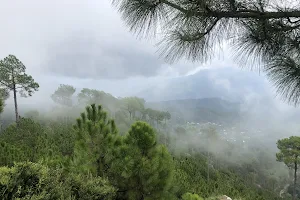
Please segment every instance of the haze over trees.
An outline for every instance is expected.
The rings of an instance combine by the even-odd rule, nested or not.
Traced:
[[[82,103],[72,105],[72,112],[66,112],[70,106],[56,107],[60,112],[55,115],[51,113],[41,113],[37,110],[28,111],[17,124],[9,124],[0,134],[0,193],[4,199],[25,198],[35,197],[45,199],[61,199],[65,198],[84,199],[117,199],[122,200],[145,199],[219,199],[223,195],[247,200],[258,199],[274,200],[279,199],[279,193],[290,180],[284,168],[279,167],[270,152],[261,153],[266,150],[248,149],[244,146],[224,140],[214,125],[178,124],[171,121],[172,116],[168,110],[159,110],[147,107],[146,101],[137,97],[117,98],[102,91],[85,88],[81,95],[72,97],[74,101],[79,100],[90,99],[102,105]],[[61,113],[71,117],[68,121],[60,120]],[[283,195],[289,199],[290,193],[284,190]],[[113,105],[118,105],[113,112],[109,110]],[[271,176],[268,171],[272,171],[275,175]],[[29,182],[34,178],[37,182]],[[18,192],[13,188],[21,188]],[[84,110],[83,105],[87,106]]]
[[[51,96],[52,100],[56,103],[65,106],[69,106],[69,107],[73,105],[72,98],[73,94],[77,91],[76,90],[73,86],[69,85],[61,84],[57,89]]]
[[[98,96],[91,95],[95,101],[102,104],[101,106],[95,104],[89,105],[84,110],[83,103],[72,105],[72,111],[86,111],[82,113],[67,113],[68,106],[56,108],[72,118],[66,122],[59,118],[60,114],[55,115],[51,114],[47,117],[47,113],[39,113],[36,109],[26,113],[26,118],[22,117],[18,125],[11,124],[0,133],[0,165],[5,167],[0,168],[1,177],[7,177],[6,173],[10,173],[14,170],[21,172],[25,170],[45,185],[34,191],[24,188],[23,193],[6,193],[10,188],[22,186],[21,181],[18,185],[8,178],[6,183],[0,186],[4,198],[18,198],[22,195],[37,196],[46,199],[45,192],[50,199],[58,199],[70,197],[84,199],[84,196],[94,199],[98,197],[109,199],[187,199],[212,199],[225,194],[234,198],[249,199],[279,199],[279,193],[290,180],[276,164],[276,160],[269,154],[255,149],[249,150],[243,146],[223,140],[218,129],[212,125],[200,127],[196,124],[177,124],[171,121],[172,116],[168,110],[158,110],[147,107],[146,101],[137,97],[117,98],[105,92],[86,88],[84,91],[93,91],[92,94],[102,94]],[[115,115],[109,111],[110,103],[117,105]],[[26,181],[29,177],[23,176],[17,176],[18,180]],[[129,98],[131,102],[132,113],[128,111]],[[283,191],[284,196],[289,198],[289,191]],[[74,102],[82,95],[74,96]],[[274,177],[270,176],[268,171],[275,173]],[[75,192],[74,188],[80,188],[80,192]],[[61,180],[63,185],[55,181]]]
[[[30,75],[25,74],[25,65],[12,54],[0,61],[0,115],[6,107],[4,102],[12,90],[14,99],[16,123],[6,121],[4,129],[0,129],[0,199],[9,200],[41,199],[45,200],[68,199],[97,200],[222,200],[228,196],[240,200],[297,200],[300,195],[300,186],[297,181],[300,150],[300,137],[293,136],[277,141],[278,154],[259,143],[250,131],[246,134],[239,130],[240,121],[230,124],[212,123],[203,118],[192,117],[187,119],[187,109],[181,106],[181,112],[177,112],[175,107],[169,105],[158,108],[136,96],[117,98],[110,94],[96,89],[84,88],[75,96],[76,88],[70,85],[60,85],[49,98],[59,105],[52,110],[40,112],[37,108],[19,116],[16,92],[29,95],[38,90],[39,86]],[[252,0],[201,0],[113,0],[130,28],[141,34],[162,31],[165,35],[163,39],[161,51],[170,62],[184,57],[194,61],[199,60],[204,62],[213,56],[214,50],[225,39],[232,39],[243,59],[251,58],[258,61],[286,99],[295,105],[299,104],[299,47],[300,9],[281,6],[275,6],[275,1]],[[217,116],[224,113],[223,118],[228,118],[236,112],[204,112],[199,102],[187,100],[182,102],[190,102],[190,110],[194,110],[196,115],[206,115]],[[218,100],[206,99],[207,105],[217,105]],[[2,115],[6,120],[10,116]],[[64,116],[69,120],[61,120]]]

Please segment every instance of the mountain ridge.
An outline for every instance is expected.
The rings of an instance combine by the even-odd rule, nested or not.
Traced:
[[[215,97],[213,98],[187,99],[173,100],[159,101],[155,102],[151,102],[147,101],[146,106],[151,108],[156,109],[164,110],[170,112],[173,117],[174,123],[184,123],[188,121],[192,122],[201,123],[211,122],[223,124],[230,124],[235,123],[239,119],[241,114],[240,109],[240,103],[231,102],[220,98]]]

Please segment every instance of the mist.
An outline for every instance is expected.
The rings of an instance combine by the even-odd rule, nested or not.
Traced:
[[[17,1],[2,0],[0,18],[1,28],[0,47],[0,60],[12,53],[25,64],[27,74],[31,75],[40,86],[39,90],[31,97],[25,98],[18,96],[19,113],[21,117],[30,117],[44,125],[53,121],[62,121],[66,118],[66,125],[74,124],[87,104],[79,104],[77,96],[84,88],[104,91],[106,96],[112,95],[112,98],[100,99],[97,103],[102,104],[108,112],[109,117],[114,118],[121,134],[125,135],[133,122],[123,105],[123,98],[136,96],[145,99],[144,107],[171,113],[171,119],[164,124],[159,122],[151,124],[160,135],[158,141],[167,146],[173,156],[183,156],[188,158],[197,153],[206,156],[208,169],[218,170],[225,166],[245,168],[257,167],[260,173],[260,165],[264,165],[264,173],[276,178],[281,186],[290,180],[289,171],[283,164],[276,161],[277,140],[291,136],[300,136],[298,121],[300,114],[299,108],[289,104],[277,95],[276,89],[263,73],[247,68],[242,68],[233,57],[234,53],[229,48],[226,42],[216,50],[216,54],[211,61],[204,63],[194,63],[184,60],[177,63],[167,63],[157,52],[156,44],[161,39],[159,34],[151,40],[144,40],[131,33],[110,1],[92,0],[83,1],[77,0],[64,0],[42,1],[37,0]],[[76,91],[72,97],[73,105],[69,107],[55,103],[50,97],[62,83],[75,87]],[[14,102],[12,95],[5,102],[6,106],[1,116],[6,128],[14,121]],[[38,114],[35,118],[30,115]]]

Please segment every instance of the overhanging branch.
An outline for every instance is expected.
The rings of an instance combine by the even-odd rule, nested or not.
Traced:
[[[214,17],[225,18],[243,18],[262,19],[279,19],[287,17],[293,17],[300,18],[300,11],[274,12],[260,12],[256,11],[252,10],[254,11],[240,12],[220,12],[216,11],[209,13],[197,13],[197,15],[202,16]]]
[[[283,11],[273,12],[254,10],[248,9],[246,10],[238,10],[238,12],[234,11],[212,11],[212,10],[208,12],[202,11],[200,12],[194,11],[194,15],[197,16],[207,17],[226,18],[241,18],[262,19],[271,19],[292,18],[300,18],[300,11]],[[190,13],[190,11],[185,9],[178,5],[167,0],[161,0],[161,3],[163,3],[177,10],[186,14]]]
[[[207,29],[205,32],[198,33],[191,37],[184,38],[183,36],[182,40],[189,42],[200,40],[202,38],[206,35],[210,33],[216,25],[220,19],[218,18],[216,19],[212,22],[212,23]]]

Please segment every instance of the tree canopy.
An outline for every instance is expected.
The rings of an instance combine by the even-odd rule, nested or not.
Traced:
[[[130,116],[130,118],[131,118],[135,117],[135,113],[138,111],[142,112],[144,109],[145,100],[141,98],[135,97],[124,97],[126,98],[122,99],[124,104],[124,109],[127,110]]]
[[[288,167],[292,167],[293,169],[295,162],[300,164],[300,137],[295,136],[291,136],[291,137],[280,140],[279,141],[278,139],[277,146],[280,151],[280,152],[276,154],[278,161],[284,162]]]
[[[32,96],[33,93],[38,90],[39,86],[39,84],[35,82],[31,75],[29,75],[25,73],[26,69],[25,65],[15,56],[13,55],[9,55],[0,61],[0,84],[1,88],[4,88],[4,91],[13,91],[14,96],[15,110],[16,120],[17,122],[19,118],[16,93],[19,92],[23,97]]]
[[[0,63],[0,85],[8,90],[12,90],[15,89],[19,91],[22,96],[32,96],[33,93],[38,90],[39,86],[39,84],[35,82],[32,76],[26,74],[25,72],[26,68],[24,64],[15,56],[14,55],[10,55],[1,60]]]
[[[9,95],[9,90],[8,90],[5,88],[0,88],[0,98],[4,100],[7,100],[9,98],[10,94]]]
[[[259,0],[178,0],[112,0],[113,4],[117,7],[127,25],[130,27],[130,30],[142,36],[155,36],[157,32],[163,39],[158,43],[160,54],[165,57],[167,61],[173,62],[183,58],[193,61],[205,62],[214,57],[216,48],[221,46],[225,39],[229,41],[238,59],[243,64],[250,64],[251,67],[258,66],[258,68],[266,73],[270,80],[275,84],[278,93],[288,102],[297,105],[300,103],[300,10],[300,4],[294,5],[291,2]]]
[[[290,168],[294,169],[294,183],[293,196],[293,200],[297,199],[296,198],[296,194],[297,174],[298,166],[300,163],[300,137],[296,136],[291,136],[291,137],[280,140],[278,140],[277,145],[277,146],[280,151],[280,152],[276,154],[277,160],[281,162],[283,162]]]
[[[58,88],[51,96],[52,100],[56,103],[66,106],[72,106],[72,97],[76,90],[73,86],[64,84],[61,84]]]

